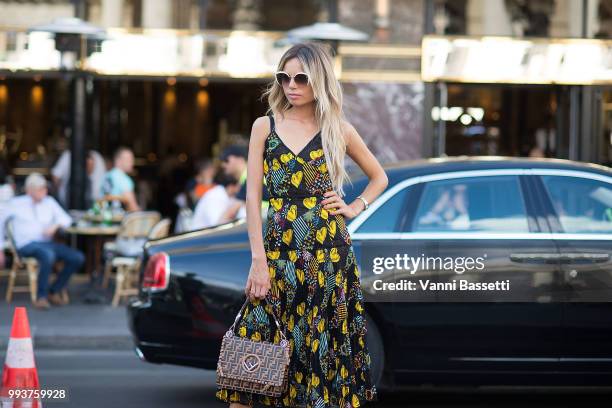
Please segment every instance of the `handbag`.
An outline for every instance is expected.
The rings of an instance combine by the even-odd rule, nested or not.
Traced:
[[[217,376],[216,383],[218,387],[238,391],[243,391],[275,397],[281,396],[287,388],[288,382],[288,370],[290,359],[290,345],[281,329],[279,322],[273,311],[272,312],[276,326],[280,332],[281,340],[278,345],[271,342],[257,341],[235,335],[233,329],[249,301],[248,297],[236,317],[233,323],[223,337],[216,372]]]

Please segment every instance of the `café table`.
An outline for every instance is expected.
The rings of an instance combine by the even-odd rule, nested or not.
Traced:
[[[102,262],[102,254],[104,243],[113,239],[117,236],[120,231],[120,224],[109,224],[111,225],[88,223],[80,221],[80,222],[65,229],[65,232],[73,236],[72,244],[75,246],[75,240],[77,236],[84,236],[87,240],[87,255],[86,270],[92,281],[97,281],[100,275],[96,266]]]
[[[82,215],[82,219],[91,223],[96,223],[101,224],[105,221],[102,215],[100,214],[92,214],[86,213]],[[113,224],[117,224],[121,223],[125,215],[125,213],[113,213],[110,220],[109,221]]]

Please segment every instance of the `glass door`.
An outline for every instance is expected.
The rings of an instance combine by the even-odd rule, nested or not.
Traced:
[[[601,126],[599,132],[600,135],[599,140],[600,144],[599,149],[599,163],[609,166],[612,166],[612,88],[602,88],[601,107]]]
[[[560,157],[556,117],[558,99],[555,87],[549,86],[528,86],[481,84],[457,84],[449,83],[439,85],[437,101],[432,109],[431,115],[434,125],[436,139],[437,155],[444,154],[449,156],[466,155],[493,155],[533,157]]]

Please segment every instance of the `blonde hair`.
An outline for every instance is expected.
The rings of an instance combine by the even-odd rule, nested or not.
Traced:
[[[304,72],[308,74],[313,91],[315,107],[315,119],[321,131],[322,145],[333,187],[340,197],[344,197],[343,183],[350,180],[344,166],[346,146],[342,130],[342,123],[345,119],[342,107],[343,99],[342,88],[334,73],[334,65],[329,46],[315,42],[295,44],[282,55],[278,64],[277,70],[282,70],[289,60],[296,58],[300,61]],[[284,118],[284,112],[292,107],[285,95],[282,87],[274,79],[261,97],[267,97],[269,107],[267,113],[279,112]]]

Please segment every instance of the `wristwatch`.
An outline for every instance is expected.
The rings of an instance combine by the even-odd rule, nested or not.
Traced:
[[[363,202],[365,207],[364,206],[364,211],[368,209],[369,205],[367,201],[364,197],[360,196],[357,196],[357,199],[359,199]]]

